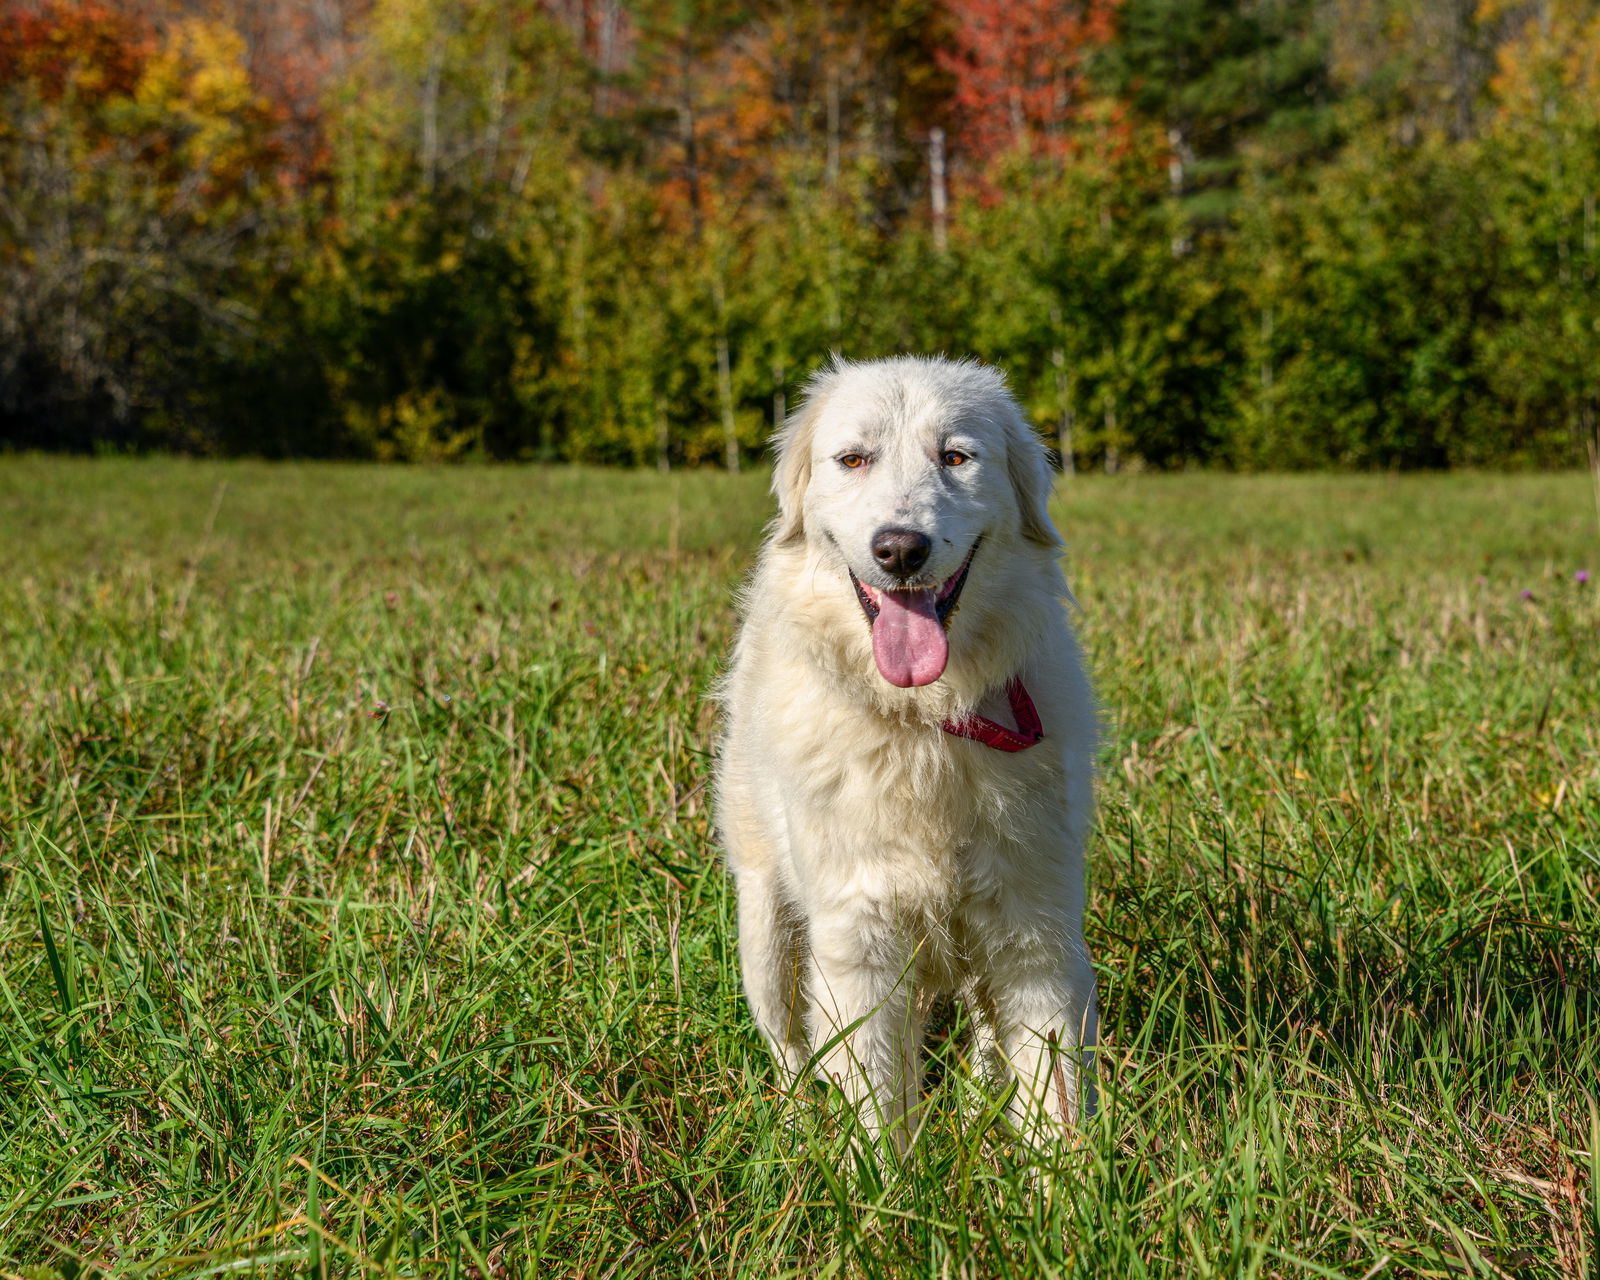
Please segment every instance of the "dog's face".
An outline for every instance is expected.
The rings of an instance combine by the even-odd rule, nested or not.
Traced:
[[[782,509],[778,540],[805,540],[847,578],[871,631],[873,656],[882,679],[903,688],[927,685],[941,678],[949,658],[949,633],[963,595],[1005,576],[995,571],[1023,542],[1053,549],[1059,544],[1044,509],[1050,486],[1041,446],[1026,425],[997,372],[975,364],[910,358],[857,364],[836,364],[813,380],[805,409],[781,442],[776,484]]]

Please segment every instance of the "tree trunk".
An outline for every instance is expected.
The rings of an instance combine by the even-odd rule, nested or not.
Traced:
[[[736,473],[741,469],[731,381],[731,360],[726,328],[726,296],[720,266],[713,271],[712,287],[714,310],[717,322],[716,350],[718,395],[725,443],[725,463],[729,471]]]
[[[943,128],[935,127],[929,131],[929,155],[933,240],[936,251],[942,254],[947,251],[948,241],[947,229],[948,217],[946,175],[945,134]]]
[[[424,190],[432,190],[436,182],[439,154],[438,110],[444,55],[443,40],[439,37],[433,47],[422,90],[420,165]]]
[[[1055,369],[1054,377],[1058,400],[1058,449],[1063,474],[1070,475],[1075,474],[1075,461],[1073,449],[1073,438],[1075,423],[1072,381],[1066,370],[1065,352],[1059,347],[1052,350],[1052,363]]]
[[[680,87],[681,95],[678,105],[678,122],[694,238],[698,243],[702,230],[702,200],[696,113],[691,84],[691,60],[686,44],[680,55]]]
[[[728,471],[736,473],[740,471],[740,457],[735,418],[732,392],[729,348],[726,333],[719,333],[717,340],[718,386],[725,442],[725,459]]]
[[[826,184],[830,192],[836,188],[839,176],[841,152],[841,110],[839,84],[837,70],[829,73],[826,89],[827,135],[826,168]]]

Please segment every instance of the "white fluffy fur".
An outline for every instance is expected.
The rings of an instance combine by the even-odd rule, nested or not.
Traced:
[[[719,831],[737,884],[742,975],[756,1021],[792,1080],[813,1062],[857,1104],[864,1123],[904,1146],[915,1126],[922,1021],[934,995],[957,992],[979,1020],[983,1053],[1017,1081],[1010,1112],[1022,1132],[1048,1136],[1092,1110],[1095,980],[1082,935],[1084,849],[1091,822],[1097,721],[1092,693],[1066,613],[1059,540],[1045,510],[1051,483],[1044,453],[996,371],[972,362],[903,358],[831,365],[812,380],[804,408],[780,434],[774,487],[781,507],[743,598],[743,625],[721,693],[726,719],[716,778]],[[954,573],[976,537],[983,536],[949,630],[949,663],[941,679],[919,688],[895,688],[875,668],[870,630],[846,571],[877,587],[893,588],[868,551],[872,533],[887,525],[926,531],[934,545],[924,578],[935,583]],[[1045,740],[1011,755],[941,731],[941,722],[976,711],[1010,725],[1003,689],[1019,674],[1039,709]],[[846,469],[837,459],[847,452],[866,456],[867,465]],[[951,448],[971,456],[956,467],[941,458]]]

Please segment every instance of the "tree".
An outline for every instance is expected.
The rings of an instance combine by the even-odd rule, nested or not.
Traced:
[[[1484,460],[1483,445],[1497,434],[1496,408],[1484,385],[1482,343],[1499,320],[1495,287],[1504,259],[1504,243],[1485,217],[1489,171],[1444,139],[1406,148],[1376,125],[1319,172],[1316,191],[1252,191],[1235,253],[1243,305],[1243,325],[1245,378],[1239,381],[1238,423],[1230,448],[1242,464],[1258,466],[1432,467]]]
[[[23,445],[153,445],[205,449],[215,442],[199,405],[209,372],[255,335],[257,316],[242,285],[282,213],[272,110],[250,85],[236,35],[224,25],[192,19],[161,31],[121,10],[95,4],[57,3],[8,13],[0,23],[0,394],[0,439]]]
[[[1335,137],[1322,6],[1318,0],[1228,0],[1198,5],[1188,0],[1126,0],[1117,13],[1117,37],[1098,52],[1090,65],[1097,90],[1127,105],[1135,117],[1158,127],[1165,136],[1170,187],[1198,222],[1214,227],[1233,209],[1247,154],[1258,172],[1281,173],[1328,152]]]
[[[1071,149],[1086,91],[1083,69],[1087,54],[1108,44],[1119,0],[955,0],[950,6],[954,27],[952,48],[940,52],[940,62],[955,80],[953,101],[959,129],[958,143],[980,172],[988,159],[1014,150],[1035,155],[1061,156]]]
[[[1052,424],[1065,466],[1095,462],[1110,471],[1135,458],[1161,467],[1208,459],[1220,434],[1230,327],[1221,317],[1220,291],[1201,259],[1172,251],[1183,221],[1152,158],[1160,154],[1156,136],[1118,131],[1119,145],[1097,148],[1083,159],[1048,170],[1017,163],[993,204],[974,214],[972,275],[986,283],[976,303],[975,350],[1009,369],[1023,402],[1038,420]]]
[[[1489,197],[1493,222],[1505,238],[1504,268],[1497,282],[1496,301],[1505,319],[1485,345],[1486,376],[1503,410],[1503,432],[1520,454],[1533,460],[1568,457],[1600,444],[1600,380],[1594,358],[1600,346],[1600,67],[1600,8],[1580,0],[1547,0],[1534,11],[1508,4],[1485,5],[1485,19],[1508,22],[1511,34],[1500,47],[1483,145],[1496,170]]]
[[[329,235],[307,269],[296,298],[303,324],[323,373],[332,410],[321,448],[403,457],[439,457],[477,450],[500,456],[543,451],[558,402],[529,395],[535,366],[558,385],[568,281],[560,269],[563,246],[579,217],[573,160],[585,78],[572,45],[535,4],[447,3],[442,0],[378,0],[371,15],[367,49],[352,67],[331,117],[333,187]]]

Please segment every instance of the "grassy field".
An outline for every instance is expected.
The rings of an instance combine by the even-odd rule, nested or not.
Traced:
[[[706,789],[715,717],[703,697],[731,633],[730,589],[750,560],[767,508],[763,477],[21,460],[0,467],[0,1259],[5,1277],[216,1274],[870,1277],[1594,1276],[1600,1127],[1600,529],[1588,476],[1082,478],[1063,485],[1056,509],[1108,726],[1088,931],[1103,983],[1102,1111],[1078,1144],[1045,1157],[1017,1152],[970,1073],[959,1011],[931,1045],[932,1125],[904,1168],[854,1161],[847,1118],[822,1090],[782,1097],[739,995],[728,888],[710,840]]]

